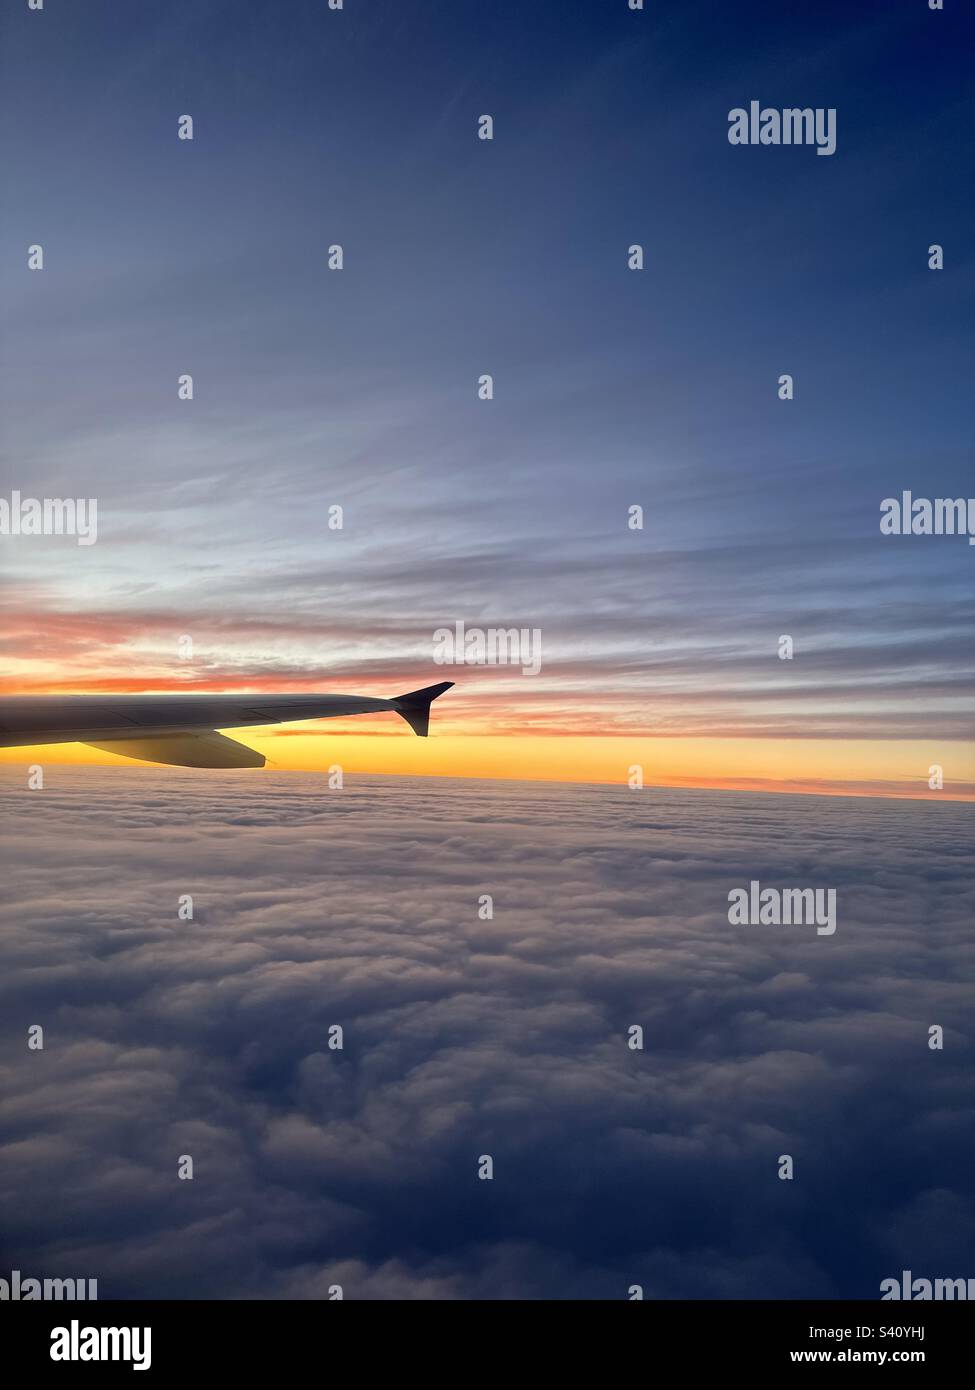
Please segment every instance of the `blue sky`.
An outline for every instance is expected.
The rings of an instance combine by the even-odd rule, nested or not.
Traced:
[[[619,4],[354,3],[332,13],[318,0],[279,5],[199,1],[148,7],[98,2],[5,14],[3,152],[19,195],[0,244],[7,321],[3,347],[4,479],[26,492],[99,496],[98,546],[8,544],[3,555],[12,681],[44,684],[32,642],[58,663],[58,614],[90,619],[90,635],[63,652],[64,676],[81,689],[114,668],[181,680],[169,632],[200,631],[210,686],[257,675],[282,683],[428,667],[431,629],[452,620],[542,626],[549,654],[544,681],[523,692],[525,705],[576,710],[580,727],[607,731],[679,727],[681,710],[704,703],[700,730],[957,740],[970,729],[972,550],[957,538],[881,538],[878,505],[889,494],[970,495],[972,192],[964,151],[973,116],[964,55],[972,24],[960,7],[736,4],[657,6],[640,15]],[[837,152],[729,146],[727,112],[750,101],[837,108]],[[783,631],[805,651],[802,670],[768,666]],[[477,402],[473,383],[486,370],[496,377],[495,401]],[[328,505],[347,509],[341,540],[324,531]],[[44,274],[24,270],[26,245],[45,245]],[[647,269],[627,271],[626,247],[643,243]],[[195,401],[177,402],[176,378],[193,372]],[[475,140],[476,118],[494,115],[495,141]],[[639,539],[625,529],[632,503],[647,512]],[[324,269],[330,243],[345,247],[345,270]],[[476,672],[489,712],[498,673]],[[795,401],[776,398],[781,372],[795,376]],[[193,143],[175,139],[181,113],[195,118]],[[945,271],[926,268],[932,242],[945,245]]]

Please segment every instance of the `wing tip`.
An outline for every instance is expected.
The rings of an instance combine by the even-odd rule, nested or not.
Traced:
[[[429,733],[430,708],[432,701],[454,686],[455,682],[445,681],[433,685],[409,692],[395,698],[393,704],[395,709],[419,737],[427,737]]]

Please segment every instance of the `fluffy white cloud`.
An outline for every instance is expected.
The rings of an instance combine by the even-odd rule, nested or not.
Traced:
[[[975,900],[975,870],[960,850],[971,821],[966,806],[723,793],[363,778],[336,792],[315,776],[53,768],[39,793],[6,774],[5,923],[0,941],[0,1187],[6,1264],[34,1274],[98,1277],[102,1296],[321,1296],[336,1281],[350,1298],[621,1297],[632,1282],[654,1297],[874,1297],[881,1278],[904,1267],[957,1277],[962,1228],[971,1233],[971,1050],[962,967]],[[806,928],[729,926],[727,892],[749,882],[837,888],[839,928],[832,938]],[[777,1179],[778,1154],[794,1155],[795,1181]],[[27,1027],[44,1025],[44,1052],[27,1050]],[[644,1026],[645,1051],[627,1050],[628,1026]],[[495,1181],[477,1181],[476,1160],[494,1157]],[[194,1181],[177,1180],[177,1158],[194,1156]],[[178,920],[178,897],[193,894],[195,920]],[[477,918],[479,894],[494,895],[494,920]],[[927,1028],[944,1026],[945,1050],[928,1049]],[[344,1028],[344,1050],[327,1047],[332,1024]]]

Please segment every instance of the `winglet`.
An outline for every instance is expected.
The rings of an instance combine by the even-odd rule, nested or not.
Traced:
[[[418,736],[428,737],[430,708],[431,702],[452,687],[454,682],[447,681],[411,692],[395,698],[392,702],[396,710],[404,719]]]

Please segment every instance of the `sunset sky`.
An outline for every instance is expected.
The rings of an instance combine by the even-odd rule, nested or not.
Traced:
[[[98,540],[0,536],[1,693],[196,690],[348,691],[384,697],[453,678],[424,742],[389,714],[243,736],[278,767],[622,783],[637,762],[649,783],[975,799],[972,624],[975,551],[960,537],[881,537],[879,506],[888,495],[971,496],[972,187],[960,152],[975,119],[957,17],[916,6],[811,6],[779,32],[773,6],[565,6],[560,24],[520,3],[350,6],[323,19],[321,0],[278,6],[178,0],[155,12],[96,1],[59,10],[56,24],[24,7],[4,19],[2,156],[21,195],[0,236],[0,275],[9,310],[1,343],[2,494],[98,498]],[[838,151],[730,146],[727,111],[750,101],[837,108]],[[540,629],[542,671],[434,665],[433,631],[455,624]],[[77,746],[0,752],[3,762],[118,760]],[[628,271],[626,249],[644,244],[646,270]],[[494,141],[475,139],[480,114],[495,116]],[[479,374],[495,376],[495,400],[476,399]],[[44,244],[44,271],[25,268],[31,243]],[[945,270],[928,270],[929,244],[945,245]],[[795,376],[795,400],[777,399],[779,374]],[[346,268],[327,270],[327,247],[342,243]],[[176,399],[180,374],[193,373],[194,400]],[[944,767],[944,791],[927,791],[931,765]],[[176,139],[182,113],[194,118],[193,142]],[[328,530],[328,507],[344,507],[344,529]],[[631,505],[644,507],[644,530],[627,529]],[[794,638],[794,660],[778,660],[780,635]]]

